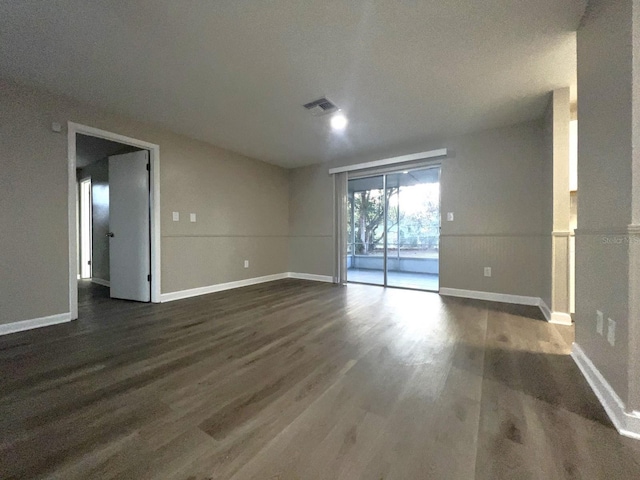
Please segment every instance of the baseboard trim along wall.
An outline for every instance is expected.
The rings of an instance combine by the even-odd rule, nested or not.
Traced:
[[[439,291],[440,295],[498,302],[522,305],[535,306],[539,307],[546,320],[551,321],[551,313],[545,302],[539,297],[522,296],[516,295],[459,289],[453,288],[441,287]]]
[[[288,278],[294,278],[298,279],[333,283],[333,278],[329,276],[301,273],[289,272],[276,274],[220,284],[180,291],[163,294],[161,296],[161,302],[167,302],[242,287]],[[0,325],[0,336],[53,325],[71,321],[71,313],[65,313],[9,323]],[[91,282],[109,287],[109,282],[105,280],[97,278],[91,278]]]
[[[109,287],[110,287],[110,281],[105,280],[103,279],[92,277],[91,280],[91,282],[102,286]]]
[[[539,307],[543,314],[545,318],[548,322],[551,322],[552,318],[552,313],[550,309],[546,303],[540,297],[539,302],[540,300]]]
[[[606,412],[619,433],[625,436],[636,439],[640,439],[640,412],[635,411],[631,412],[627,411],[624,403],[577,343],[573,344],[571,356],[603,406]]]
[[[179,291],[161,294],[161,303],[183,299],[232,289],[283,279],[288,277],[287,273],[279,273],[281,274],[276,274],[230,282],[201,287]]]
[[[288,278],[292,278],[322,282],[333,283],[333,278],[329,276],[290,272],[282,273],[247,279],[185,290],[161,294],[161,303],[172,301],[223,291]]]
[[[572,323],[572,318],[570,314],[561,312],[552,312],[549,321],[551,323],[562,325],[571,325]]]
[[[292,278],[306,280],[315,281],[320,282],[333,283],[333,278],[332,276],[312,274],[302,273],[288,272],[287,274],[288,278]]]
[[[71,314],[69,312],[37,318],[14,322],[0,325],[0,335],[4,335],[53,325],[72,321],[71,320]]]

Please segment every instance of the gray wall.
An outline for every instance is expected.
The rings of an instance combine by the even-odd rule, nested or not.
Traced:
[[[0,239],[0,324],[69,312],[68,296],[67,143],[66,128],[60,133],[51,132],[51,123],[72,121],[160,145],[161,169],[162,293],[284,272],[288,266],[288,172],[284,169],[244,157],[145,123],[94,109],[62,97],[0,81],[0,205],[0,222],[3,232]],[[172,222],[171,211],[181,211],[181,222]],[[198,215],[198,223],[190,223],[187,216],[191,211]],[[243,269],[243,259],[250,259],[250,269]]]
[[[626,401],[628,388],[627,368],[628,334],[628,274],[629,262],[626,230],[631,221],[632,126],[632,2],[628,0],[613,1],[595,0],[590,3],[589,11],[577,35],[579,105],[578,110],[579,129],[578,226],[576,233],[576,341],[622,399]],[[596,334],[596,309],[617,322],[615,348],[608,344],[605,337]]]
[[[546,265],[550,262],[551,177],[549,156],[543,135],[544,126],[540,121],[452,138],[419,147],[424,150],[448,147],[450,156],[442,161],[441,188],[442,212],[455,212],[455,221],[442,223],[440,285],[444,287],[539,297],[548,294],[550,278]],[[290,173],[290,231],[291,235],[290,270],[302,273],[333,275],[333,244],[331,238],[333,230],[333,184],[327,170],[337,164],[297,168]],[[483,266],[491,266],[493,275],[490,279],[483,276]],[[360,158],[347,163],[357,163],[372,159]]]
[[[53,104],[45,99],[39,108],[32,108],[29,99],[10,86],[0,83],[0,176],[0,224],[2,231],[0,238],[0,324],[68,312],[68,249],[66,136],[52,134],[49,128],[53,118],[52,114]]]
[[[163,185],[162,200],[163,223],[162,256],[163,293],[279,273],[287,271],[288,251],[288,174],[285,169],[254,160],[204,144],[182,138],[161,148]],[[171,211],[180,211],[180,222],[172,222]],[[197,223],[189,223],[189,213],[197,213]],[[250,269],[244,269],[242,262],[249,259]],[[167,156],[176,160],[165,163]]]
[[[540,123],[529,123],[452,139],[444,144],[453,151],[452,157],[443,161],[442,178],[442,212],[455,212],[455,222],[442,222],[440,286],[517,295],[540,297],[545,290],[546,280],[543,276],[542,266],[551,259],[543,257],[543,245],[551,239],[545,221],[550,204],[544,194],[550,188],[544,174],[549,158],[545,156],[542,129]],[[483,275],[483,266],[492,266],[492,277],[486,279]]]
[[[289,203],[289,271],[300,273],[308,273],[329,276],[333,276],[334,257],[333,252],[333,179],[328,173],[328,167],[321,165],[314,165],[290,170],[289,179],[289,190],[290,194]]]
[[[333,184],[326,164],[287,171],[147,124],[96,110],[64,98],[9,83],[0,83],[0,133],[1,201],[10,208],[1,209],[2,226],[12,234],[0,237],[1,278],[0,301],[2,323],[68,312],[67,135],[50,131],[51,121],[65,124],[69,120],[161,145],[162,293],[171,292],[289,271],[333,276]],[[546,287],[544,245],[550,240],[546,217],[548,180],[542,122],[534,122],[413,146],[411,151],[448,147],[451,155],[442,162],[442,210],[455,212],[456,222],[443,222],[441,286],[445,287],[541,297]],[[482,267],[492,266],[493,278],[484,278]],[[181,213],[180,222],[172,222],[172,211]],[[196,224],[188,221],[191,212],[198,214]],[[243,269],[244,259],[250,260],[250,269]],[[351,163],[366,161],[372,158],[356,158]]]
[[[104,158],[85,167],[79,170],[79,180],[90,177],[92,181],[92,227],[93,231],[92,246],[92,277],[108,281],[110,280],[109,265],[109,239],[105,236],[109,231],[108,163],[108,159]]]

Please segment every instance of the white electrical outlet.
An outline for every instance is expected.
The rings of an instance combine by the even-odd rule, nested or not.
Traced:
[[[613,347],[615,344],[615,336],[616,322],[610,318],[608,318],[607,340]]]
[[[195,223],[196,221],[196,214],[194,213],[190,213],[190,222]]]
[[[597,317],[596,318],[596,330],[598,334],[603,335],[604,322],[603,317],[603,313],[597,309],[596,313]]]
[[[172,215],[173,221],[175,222],[179,221],[179,212],[173,212]]]
[[[249,262],[250,261],[246,260],[244,262],[244,268],[249,268]]]
[[[452,212],[448,212],[447,215],[447,221],[454,221],[454,213]]]
[[[491,277],[492,275],[492,271],[491,267],[484,267],[484,276],[487,277]]]

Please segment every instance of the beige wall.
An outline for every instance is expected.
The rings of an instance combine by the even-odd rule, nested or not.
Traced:
[[[162,236],[162,265],[163,293],[285,272],[287,268],[288,222],[288,174],[285,169],[257,161],[181,137],[169,144],[161,145],[162,205],[163,217]],[[181,212],[180,222],[171,222],[171,211]],[[197,223],[189,223],[189,213],[197,213]],[[249,259],[250,269],[244,269],[242,262]]]
[[[443,222],[441,248],[441,287],[458,288],[499,293],[540,297],[544,289],[543,266],[550,258],[542,259],[543,244],[549,240],[549,232],[544,223],[551,205],[546,196],[549,179],[544,175],[546,164],[549,160],[544,154],[543,127],[538,123],[529,123],[452,139],[445,144],[454,154],[443,161],[442,180],[442,212],[455,212],[455,222]],[[483,277],[483,266],[492,266],[492,278]]]
[[[288,173],[284,169],[238,155],[141,122],[100,111],[54,95],[0,81],[0,206],[0,224],[2,228],[0,245],[0,324],[68,312],[67,136],[65,127],[62,134],[51,132],[51,123],[72,121],[160,145],[162,252],[162,293],[284,272],[288,266]],[[171,211],[181,212],[180,223],[171,222]],[[188,221],[190,211],[196,213],[198,221],[194,224]],[[243,269],[243,259],[250,260],[250,269]]]
[[[447,147],[450,155],[442,161],[441,188],[442,212],[455,212],[455,222],[443,221],[441,245],[441,287],[540,297],[548,284],[544,267],[551,257],[543,258],[543,246],[550,243],[550,191],[549,157],[546,153],[541,122],[534,122],[454,138],[420,147],[425,150]],[[338,165],[330,164],[294,169],[290,175],[291,204],[290,224],[293,246],[290,253],[290,270],[303,273],[332,275],[333,245],[331,241],[333,212],[333,185],[327,169]],[[483,266],[491,266],[493,275],[490,279],[483,276]],[[372,160],[364,158],[349,163]]]
[[[628,389],[627,363],[628,345],[628,277],[629,266],[627,226],[631,222],[632,110],[632,2],[628,0],[615,1],[593,0],[577,36],[579,110],[579,165],[578,188],[580,196],[578,207],[579,226],[576,232],[576,341],[622,399],[626,401]],[[617,322],[615,347],[608,344],[605,336],[596,333],[596,309]]]
[[[0,324],[68,312],[68,249],[66,136],[51,133],[49,127],[53,119],[52,111],[56,104],[51,98],[33,99],[23,91],[0,83],[0,206],[0,296]]]
[[[1,236],[0,251],[3,272],[0,296],[3,323],[49,315],[68,311],[66,135],[50,131],[52,120],[64,124],[69,120],[161,145],[162,293],[166,293],[288,271],[333,276],[333,183],[326,164],[287,171],[149,125],[96,110],[59,97],[2,82],[1,112],[2,118],[2,201],[11,208],[2,210],[3,224],[12,235]],[[442,162],[442,212],[454,211],[456,222],[443,222],[441,286],[454,288],[539,297],[547,295],[548,283],[551,176],[543,122],[532,122],[416,146],[414,150],[447,147],[450,155]],[[483,266],[492,266],[493,277],[483,277]],[[172,211],[181,212],[181,222],[171,222]],[[190,212],[197,213],[198,223],[188,222]],[[242,268],[244,259],[250,260],[251,269]],[[372,160],[358,157],[350,163]],[[29,177],[34,180],[28,185],[22,180]]]
[[[289,190],[290,194],[289,215],[290,234],[289,271],[300,273],[309,273],[321,275],[333,276],[334,257],[333,252],[333,179],[329,174],[327,167],[315,165],[291,170],[289,178]]]

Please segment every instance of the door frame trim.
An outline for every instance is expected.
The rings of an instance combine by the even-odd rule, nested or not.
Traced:
[[[88,228],[88,232],[83,232],[82,218],[83,212],[82,205],[83,207],[83,198],[82,185],[87,182],[89,183],[88,206],[90,220],[92,220],[92,190],[93,182],[91,176],[81,178],[78,182],[79,184],[79,194],[78,201],[80,217],[78,222],[79,230],[79,234],[77,237],[80,243],[77,257],[81,264],[78,271],[81,279],[91,279],[93,274],[92,271],[93,265],[93,228],[92,221],[89,222]],[[83,277],[82,272],[83,270],[82,259],[83,261],[82,248],[84,233],[88,234],[89,252],[88,256],[89,258],[89,277]]]
[[[78,318],[77,240],[76,235],[77,214],[76,209],[76,134],[83,134],[145,149],[150,152],[150,185],[151,259],[151,302],[160,304],[161,286],[161,240],[160,217],[160,158],[159,145],[69,121],[68,126],[68,221],[69,239],[69,306],[72,320]]]

